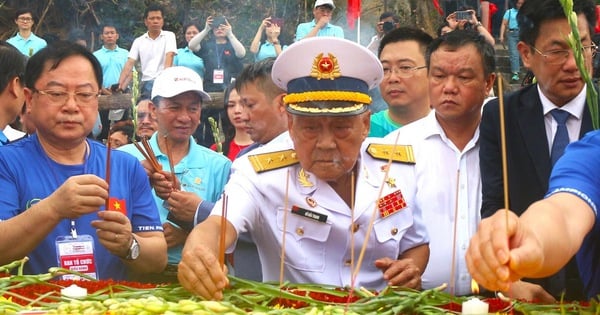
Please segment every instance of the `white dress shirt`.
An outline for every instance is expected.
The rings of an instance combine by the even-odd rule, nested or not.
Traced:
[[[479,159],[478,128],[471,140],[461,152],[447,137],[435,117],[435,111],[431,111],[428,116],[405,126],[389,134],[385,139],[394,142],[399,132],[398,144],[412,144],[415,156],[416,196],[417,205],[422,211],[430,239],[430,258],[422,279],[423,289],[431,289],[444,284],[448,285],[447,291],[451,291],[451,276],[454,275],[454,295],[471,294],[471,280],[464,257],[471,237],[475,233],[480,220],[481,190]],[[453,253],[454,251],[454,273],[452,269]]]

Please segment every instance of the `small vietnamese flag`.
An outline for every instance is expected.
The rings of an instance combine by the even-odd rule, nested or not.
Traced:
[[[118,199],[114,197],[109,197],[109,209],[106,210],[114,211],[118,211],[124,214],[125,215],[127,215],[126,203],[124,199]]]
[[[361,5],[361,0],[348,0],[347,11],[347,21],[350,28],[350,29],[354,29],[355,25],[355,21],[360,17]]]

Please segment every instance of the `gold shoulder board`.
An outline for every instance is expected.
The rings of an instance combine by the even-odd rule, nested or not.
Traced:
[[[289,166],[298,163],[296,152],[291,149],[290,150],[286,150],[253,155],[249,155],[248,158],[254,169],[258,173],[264,172],[281,168]]]
[[[376,159],[389,161],[391,157],[391,161],[409,164],[416,164],[415,160],[412,145],[403,145],[381,144],[377,144],[373,143],[368,145],[367,151],[370,156]]]

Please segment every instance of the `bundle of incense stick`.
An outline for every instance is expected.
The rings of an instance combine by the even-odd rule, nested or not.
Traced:
[[[150,145],[149,141],[147,137],[144,137],[138,142],[135,141],[133,142],[135,146],[140,152],[146,160],[150,163],[152,168],[153,168],[153,171],[158,171],[162,170],[162,166],[159,163]],[[139,142],[143,143],[141,147],[139,143]]]
[[[172,184],[174,188],[179,189],[175,175],[174,164],[170,147],[169,141],[166,134],[165,136],[164,136],[164,137],[167,154],[170,170],[171,174],[173,175],[172,178]]]

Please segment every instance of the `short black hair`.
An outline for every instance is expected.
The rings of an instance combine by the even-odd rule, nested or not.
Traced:
[[[441,47],[447,47],[455,49],[469,45],[475,46],[481,57],[483,64],[484,74],[486,77],[495,72],[496,64],[494,47],[482,36],[476,30],[455,30],[433,40],[427,49],[426,58],[426,63],[429,70],[430,66],[430,62],[431,54],[436,51]]]
[[[129,120],[123,120],[125,121],[120,121],[115,123],[110,129],[110,134],[112,134],[116,132],[121,132],[126,135],[128,143],[132,143],[132,140],[134,132],[134,128],[133,123]]]
[[[379,18],[379,21],[381,21],[387,18],[392,17],[392,18],[395,23],[399,23],[400,21],[400,20],[399,16],[398,16],[392,12],[388,11],[386,11],[381,14]]]
[[[149,12],[158,11],[160,11],[162,16],[164,17],[165,13],[164,14],[164,9],[160,4],[156,3],[153,3],[148,5],[144,12],[144,19],[148,18]]]
[[[391,31],[384,36],[381,40],[378,50],[378,57],[380,56],[382,51],[387,44],[404,41],[416,41],[420,46],[424,56],[428,45],[433,41],[433,38],[427,33],[420,29],[412,27],[401,27]]]
[[[272,68],[275,61],[275,57],[269,57],[257,62],[245,66],[235,82],[235,88],[238,92],[247,84],[255,82],[262,92],[269,98],[273,98],[278,95],[286,91],[276,86],[271,77]]]
[[[101,65],[93,54],[84,47],[78,44],[66,41],[57,41],[45,47],[32,56],[27,63],[25,74],[25,86],[32,89],[35,89],[35,84],[42,74],[47,62],[51,64],[50,69],[52,70],[57,68],[61,62],[70,57],[75,56],[81,56],[88,60],[91,63],[97,83],[98,88],[102,87],[103,75]]]
[[[21,78],[21,84],[23,84],[22,80],[25,70],[25,66],[28,59],[12,45],[4,41],[0,41],[0,69],[3,69],[0,72],[0,92],[4,91],[10,81],[17,77]]]
[[[34,23],[36,20],[36,18],[32,9],[30,8],[20,8],[15,11],[14,19],[17,20],[20,15],[28,13],[32,16]]]
[[[534,45],[537,39],[540,35],[540,27],[542,23],[549,20],[562,19],[567,19],[559,0],[527,0],[522,5],[517,16],[519,27],[519,39],[524,42],[530,45]],[[595,4],[592,0],[573,0],[573,11],[577,14],[583,14],[588,23],[590,37],[595,33],[593,29],[596,23]]]

